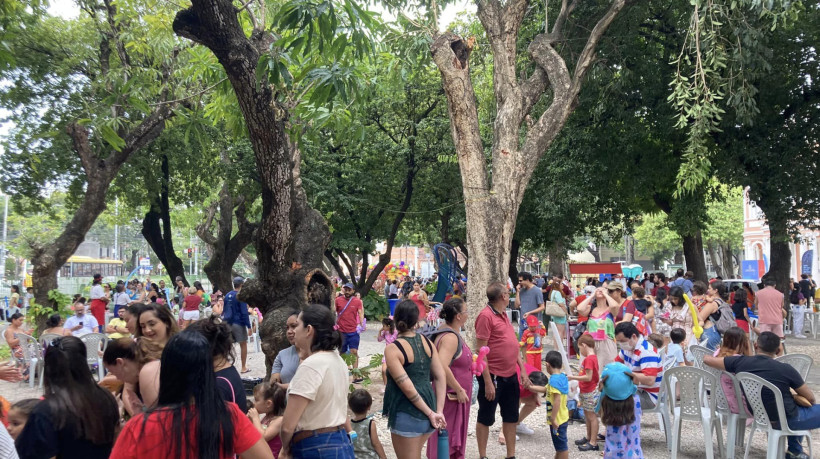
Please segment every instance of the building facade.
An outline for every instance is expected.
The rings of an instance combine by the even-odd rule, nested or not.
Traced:
[[[768,270],[770,253],[770,233],[763,211],[753,202],[749,200],[747,188],[744,192],[743,199],[744,219],[742,277],[758,279]],[[791,261],[790,278],[799,279],[802,273],[811,274],[816,280],[818,273],[819,260],[817,247],[820,242],[820,231],[807,229],[801,227],[799,241],[790,244],[792,256]]]

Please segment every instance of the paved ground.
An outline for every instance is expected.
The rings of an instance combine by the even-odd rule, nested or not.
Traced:
[[[535,431],[534,435],[521,437],[517,445],[517,457],[527,459],[553,458],[554,452],[546,423],[546,412],[543,405],[531,414],[525,422]],[[642,430],[642,439],[645,458],[663,458],[670,457],[670,453],[666,450],[664,436],[658,427],[657,416],[647,416],[643,419]],[[701,459],[705,456],[703,430],[695,423],[684,423],[679,458]],[[40,396],[42,392],[37,389],[29,389],[28,385],[14,384],[0,381],[0,393],[12,402],[20,399]],[[787,343],[789,353],[805,353],[811,355],[816,362],[820,362],[820,340],[809,339],[801,340],[790,338]],[[376,330],[370,330],[363,335],[360,352],[366,361],[373,354],[383,352],[384,345],[376,341]],[[381,410],[383,384],[379,372],[375,370],[372,375],[373,383],[369,388],[374,400],[373,412]],[[500,427],[500,424],[491,428],[491,439],[488,446],[488,455],[491,459],[504,458],[506,449],[496,441]],[[379,436],[388,451],[388,458],[395,458],[391,445],[390,435],[386,425],[386,419],[377,414]],[[264,360],[261,353],[249,353],[249,365],[252,369],[251,376],[263,377],[264,373]],[[751,458],[765,458],[766,435],[758,433],[752,443]],[[815,364],[808,379],[808,382],[820,399],[820,364]],[[468,458],[477,458],[478,454],[475,439],[474,420],[468,434]],[[568,435],[571,441],[585,436],[585,425],[572,423],[568,429]],[[600,458],[602,454],[593,452],[581,453],[570,444],[571,458],[588,459]],[[820,453],[820,433],[816,433],[813,445],[814,450]],[[475,419],[478,405],[473,405],[470,419]],[[738,451],[737,457],[742,457],[742,451]],[[814,457],[820,457],[819,453]]]

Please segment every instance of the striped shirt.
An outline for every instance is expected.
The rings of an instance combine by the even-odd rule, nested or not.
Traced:
[[[641,337],[633,351],[628,351],[620,350],[618,356],[615,360],[623,363],[629,367],[633,373],[638,373],[655,376],[654,384],[650,385],[639,384],[638,389],[646,392],[654,402],[657,402],[659,392],[662,380],[663,370],[661,360],[654,346],[642,337]]]
[[[18,459],[18,455],[13,441],[4,426],[0,423],[0,459]]]

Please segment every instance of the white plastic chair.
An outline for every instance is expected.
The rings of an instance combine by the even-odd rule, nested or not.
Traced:
[[[261,346],[259,334],[259,325],[258,316],[255,314],[250,314],[249,318],[251,325],[251,332],[248,337],[248,343],[253,342],[254,346],[253,348],[255,353],[261,352]]]
[[[35,376],[39,377],[41,389],[43,386],[43,375],[44,371],[43,350],[38,341],[34,338],[23,333],[19,333],[14,336],[19,339],[23,352],[23,359],[29,366],[29,387],[33,389]]]
[[[727,406],[725,412],[721,409],[720,404],[722,402],[718,399],[718,411],[725,419],[727,427],[726,458],[735,459],[735,451],[738,446],[742,446],[745,438],[746,422],[749,417],[747,414],[746,402],[738,380],[732,373],[721,371],[718,380],[718,384],[720,387],[720,392],[726,400]],[[732,394],[726,392],[723,387],[723,381],[729,382],[733,388]],[[729,400],[734,400],[736,410],[732,410],[728,405]]]
[[[665,435],[667,443],[667,449],[671,450],[672,447],[670,434],[671,426],[670,414],[669,410],[665,385],[662,383],[660,388],[657,402],[653,408],[649,408],[642,406],[642,416],[653,413],[658,415],[659,428]],[[675,366],[675,358],[667,356],[662,362],[664,373],[664,380],[666,377],[665,372]]]
[[[707,348],[703,346],[698,345],[694,345],[689,348],[694,357],[694,367],[702,370],[704,366],[703,361],[703,356],[714,354],[714,351]]]
[[[668,397],[668,404],[673,414],[673,423],[672,432],[668,435],[672,438],[671,458],[676,459],[680,448],[682,421],[693,421],[702,425],[705,445],[705,458],[710,459],[715,458],[712,436],[713,431],[717,432],[718,453],[721,457],[723,453],[721,425],[715,413],[716,407],[716,397],[707,395],[706,386],[715,387],[717,383],[715,377],[707,371],[692,367],[674,367],[667,371],[663,377]],[[680,388],[680,401],[670,394],[676,393],[675,387]]]
[[[805,382],[808,376],[814,360],[808,355],[804,354],[787,354],[776,358],[775,360],[788,364],[796,369]]]
[[[788,426],[782,395],[779,389],[774,385],[751,373],[742,372],[735,375],[742,386],[748,401],[751,406],[754,419],[751,432],[745,450],[744,459],[748,458],[750,448],[754,434],[758,429],[767,430],[768,440],[767,459],[777,459],[785,456],[787,436],[805,436],[808,440],[808,457],[813,457],[811,433],[809,430],[791,430]],[[762,392],[764,388],[769,389],[774,395],[780,429],[775,429],[772,425],[764,405]]]
[[[107,335],[100,333],[90,333],[82,336],[80,339],[85,344],[87,357],[87,362],[90,368],[96,364],[97,366],[97,370],[98,380],[101,381],[104,376],[104,370],[102,357],[100,353],[105,351],[107,345],[108,339]]]
[[[44,350],[46,346],[47,346],[55,339],[62,337],[64,335],[61,335],[53,333],[45,333],[47,334],[42,334],[39,338],[39,342],[43,348]]]

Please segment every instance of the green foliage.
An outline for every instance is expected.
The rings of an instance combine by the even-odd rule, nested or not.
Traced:
[[[48,292],[48,297],[52,305],[42,306],[31,300],[29,306],[28,313],[25,319],[26,323],[35,328],[34,335],[39,335],[40,331],[40,327],[44,324],[47,317],[55,313],[59,313],[64,318],[74,314],[70,307],[72,299],[70,295],[64,294],[55,289]]]
[[[364,306],[365,316],[371,320],[381,321],[385,317],[389,316],[389,305],[388,301],[374,290],[370,290],[366,296],[362,300]]]
[[[734,115],[733,125],[737,123],[751,125],[759,110],[755,97],[759,89],[755,83],[758,76],[769,71],[770,50],[766,48],[764,36],[777,28],[793,24],[803,9],[802,2],[779,2],[755,0],[693,0],[690,22],[681,51],[675,60],[676,70],[669,99],[678,111],[677,127],[687,129],[688,137],[682,165],[677,177],[678,193],[690,193],[709,181],[712,167],[713,151],[712,135],[719,132],[725,114],[730,110]]]
[[[62,311],[72,304],[73,298],[69,295],[61,292],[57,289],[48,291],[48,297],[50,301],[52,301],[57,310]]]
[[[365,388],[372,384],[370,374],[374,369],[381,368],[383,355],[378,353],[371,356],[367,365],[361,367],[361,359],[359,363],[359,368],[351,368],[356,358],[357,357],[349,353],[346,353],[341,355],[341,356],[347,365],[354,379],[362,378],[363,380],[360,384]],[[354,392],[355,386],[351,383],[349,387],[349,392]]]
[[[655,266],[661,266],[664,261],[670,259],[674,256],[675,251],[681,250],[682,246],[682,238],[674,231],[670,227],[667,215],[661,212],[652,214],[646,214],[642,216],[640,224],[635,227],[634,237],[637,251],[641,254],[651,257]]]

